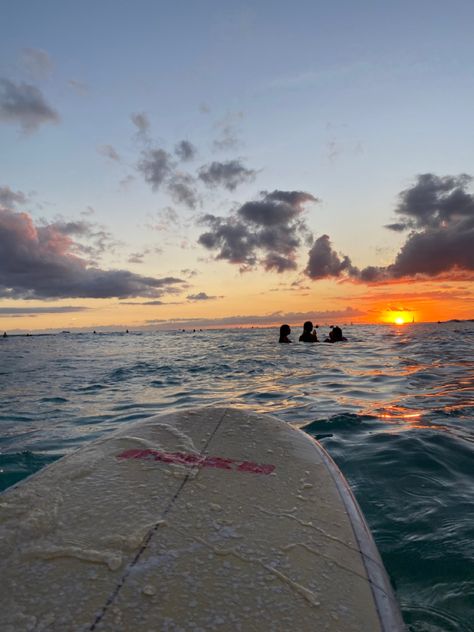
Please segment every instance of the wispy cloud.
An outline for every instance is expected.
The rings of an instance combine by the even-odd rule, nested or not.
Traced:
[[[19,124],[23,132],[27,133],[31,133],[35,131],[42,125],[46,123],[58,123],[60,119],[59,114],[48,104],[40,90],[36,87],[30,84],[24,83],[17,83],[5,78],[0,78],[0,120],[8,123]]]
[[[50,56],[45,50],[33,48],[26,48],[22,50],[21,59],[21,64],[27,71],[32,78],[36,80],[44,80],[49,78],[52,73],[54,65],[52,58]]]
[[[90,310],[90,308],[83,306],[64,306],[36,307],[33,306],[29,307],[0,307],[0,315],[16,315],[43,314],[66,313],[84,312]]]
[[[279,311],[263,315],[238,315],[226,317],[212,318],[202,318],[202,317],[174,319],[157,319],[147,320],[146,323],[156,325],[159,329],[208,327],[208,328],[248,326],[254,325],[265,326],[277,326],[283,323],[302,325],[306,320],[310,320],[315,323],[327,323],[338,322],[343,323],[347,321],[365,316],[366,312],[356,308],[348,307],[343,310],[312,311],[302,312],[289,312]]]
[[[28,198],[26,194],[20,191],[13,191],[10,187],[6,186],[0,186],[0,206],[8,209],[12,209],[20,205],[27,204]]]
[[[220,299],[224,297],[222,296],[212,296],[208,295],[204,292],[200,292],[195,294],[191,294],[186,297],[189,301],[193,302],[200,301],[206,301]]]
[[[111,160],[116,162],[120,162],[121,160],[120,156],[116,149],[110,144],[106,144],[98,147],[97,150],[99,154]]]

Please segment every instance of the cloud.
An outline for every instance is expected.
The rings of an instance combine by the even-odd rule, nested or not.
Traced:
[[[78,246],[72,236],[88,229],[79,223],[36,225],[28,214],[2,209],[0,213],[0,296],[8,298],[38,299],[81,298],[99,298],[144,296],[158,298],[164,294],[177,292],[183,280],[172,277],[156,278],[137,275],[125,270],[105,270],[88,264],[86,260],[74,253]]]
[[[329,277],[338,277],[345,273],[349,275],[355,274],[356,270],[352,265],[350,259],[346,256],[339,256],[333,249],[328,235],[323,235],[316,240],[309,252],[309,257],[307,266],[305,272],[309,277],[315,280],[322,279]]]
[[[185,268],[180,271],[183,275],[189,278],[193,277],[198,275],[198,271],[193,269]]]
[[[41,314],[64,313],[70,313],[88,311],[90,308],[83,306],[62,306],[54,307],[0,307],[0,315],[16,315]]]
[[[209,214],[204,216],[200,222],[208,225],[211,230],[200,235],[199,243],[209,250],[218,250],[217,259],[223,259],[240,266],[242,271],[260,264],[267,270],[275,270],[279,272],[296,269],[296,251],[308,236],[309,232],[302,217],[305,203],[319,201],[309,193],[297,191],[280,191],[276,190],[270,193],[262,192],[260,200],[247,202],[228,218],[217,217]]]
[[[87,94],[89,89],[87,85],[83,82],[77,80],[71,79],[72,80],[68,80],[67,85],[77,93],[81,95],[83,95]]]
[[[152,248],[146,248],[141,252],[131,253],[128,258],[128,263],[135,263],[139,264],[143,263],[145,257],[152,253],[156,253],[161,254],[162,250],[157,247]]]
[[[147,136],[150,128],[150,123],[147,115],[143,112],[136,113],[132,113],[130,117],[132,122],[136,126],[138,133],[144,136]]]
[[[440,177],[430,173],[418,175],[415,185],[399,193],[400,202],[395,212],[402,216],[404,220],[401,224],[406,228],[414,229],[439,228],[463,218],[474,220],[474,196],[466,191],[467,186],[472,182],[472,177],[466,174]]]
[[[160,300],[154,300],[152,301],[147,301],[141,302],[133,301],[135,302],[122,301],[121,300],[120,305],[131,305],[148,306],[152,305],[153,306],[161,305],[176,304],[174,303],[167,303]]]
[[[165,185],[167,191],[175,203],[183,205],[191,209],[195,209],[200,202],[200,198],[196,186],[196,180],[191,174],[179,172],[175,170],[176,164],[171,155],[163,149],[159,148],[143,150],[141,159],[137,166],[147,183],[151,185],[152,188],[155,192]]]
[[[15,192],[7,186],[0,186],[0,207],[11,209],[15,208],[19,204],[23,204],[27,203],[28,199],[24,193],[20,191]]]
[[[186,140],[183,140],[176,144],[175,149],[175,153],[181,161],[187,161],[191,160],[196,156],[197,150],[195,146],[190,142]]]
[[[67,221],[63,219],[58,219],[46,226],[64,236],[74,237],[74,241],[71,244],[71,253],[87,256],[89,264],[94,263],[107,251],[111,251],[120,244],[112,238],[111,232],[106,231],[104,227],[92,222],[84,220],[76,221]]]
[[[243,112],[236,112],[234,113],[230,113],[221,120],[217,122],[215,126],[218,131],[218,137],[213,142],[213,149],[219,151],[225,151],[235,149],[239,144],[238,136],[240,132],[240,123],[243,118]]]
[[[128,263],[134,263],[139,264],[143,263],[144,258],[146,253],[143,253],[138,252],[134,253],[131,253],[127,259]]]
[[[402,219],[398,222],[388,225],[389,229],[401,232],[405,230],[410,231],[392,264],[385,266],[371,266],[361,269],[355,268],[347,256],[339,255],[332,249],[328,236],[324,235],[316,240],[309,253],[309,260],[305,271],[308,276],[314,279],[330,277],[347,277],[369,283],[390,282],[397,279],[420,277],[436,277],[443,274],[462,273],[470,275],[474,269],[474,195],[466,191],[473,178],[465,174],[442,177],[429,173],[418,176],[415,184],[399,194],[400,201],[395,211]]]
[[[213,187],[222,186],[230,191],[234,191],[239,184],[253,181],[257,173],[255,170],[247,169],[243,166],[239,160],[232,160],[225,162],[219,162],[215,161],[208,165],[203,166],[199,169],[198,176],[208,187]]]
[[[121,160],[120,156],[113,146],[109,144],[98,146],[97,150],[99,154],[113,161],[120,162]]]
[[[151,185],[153,190],[158,190],[163,182],[171,175],[174,165],[170,154],[162,149],[152,149],[142,152],[142,158],[138,165],[138,170],[143,174],[145,181]]]
[[[119,182],[120,187],[123,189],[127,189],[136,178],[132,175],[131,174],[124,176]]]
[[[208,295],[204,292],[200,292],[196,294],[191,294],[186,297],[189,301],[201,301],[214,300],[219,299],[224,297],[220,296],[210,296]]]
[[[170,178],[167,185],[167,189],[175,203],[184,205],[191,209],[195,209],[200,200],[196,188],[196,181],[191,175],[183,173],[177,173]]]
[[[0,78],[0,119],[8,123],[19,124],[24,133],[30,133],[36,131],[42,124],[49,123],[58,123],[60,119],[59,115],[45,100],[40,90],[32,85],[24,83],[16,83],[4,78]]]
[[[146,226],[152,230],[163,232],[170,231],[176,231],[179,224],[179,217],[176,211],[171,207],[166,207],[160,211],[156,213],[156,216],[152,218],[152,223],[148,223]]]
[[[348,307],[343,310],[312,311],[306,312],[289,312],[279,311],[264,315],[239,315],[215,318],[202,318],[202,317],[175,319],[158,319],[148,320],[147,323],[155,326],[161,329],[180,328],[211,327],[220,328],[218,327],[247,326],[255,325],[262,326],[277,326],[285,322],[296,325],[302,325],[305,321],[310,320],[315,323],[334,323],[338,322],[343,323],[366,315],[366,312],[350,307]]]
[[[42,49],[26,48],[22,50],[21,60],[22,64],[30,74],[33,79],[40,80],[48,79],[52,72],[54,65],[52,60],[48,53]]]

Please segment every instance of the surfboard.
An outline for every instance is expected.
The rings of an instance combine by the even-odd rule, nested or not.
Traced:
[[[404,629],[400,613],[377,549],[358,506],[340,471],[320,444],[301,431],[269,415],[255,414],[236,408],[207,407],[157,416],[127,426],[61,459],[0,495],[0,629],[4,632],[39,631],[102,631],[159,632],[223,630],[262,631],[315,630],[377,632],[396,632]]]

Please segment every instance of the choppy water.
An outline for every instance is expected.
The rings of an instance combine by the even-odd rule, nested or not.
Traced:
[[[332,455],[350,483],[370,525],[401,604],[403,615],[410,632],[474,631],[474,515],[473,508],[474,448],[474,323],[434,325],[346,327],[347,343],[278,345],[276,330],[251,330],[125,334],[71,334],[0,339],[0,489],[5,488],[80,445],[133,420],[164,411],[212,403],[224,403],[276,415],[318,437]]]

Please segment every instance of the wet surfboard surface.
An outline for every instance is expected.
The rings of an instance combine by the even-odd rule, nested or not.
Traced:
[[[196,631],[218,630],[267,631],[307,630],[393,632],[405,629],[392,590],[366,523],[342,475],[322,447],[306,434],[271,416],[255,414],[240,409],[207,407],[153,417],[130,425],[63,458],[0,495],[0,628],[3,632],[40,631]]]

